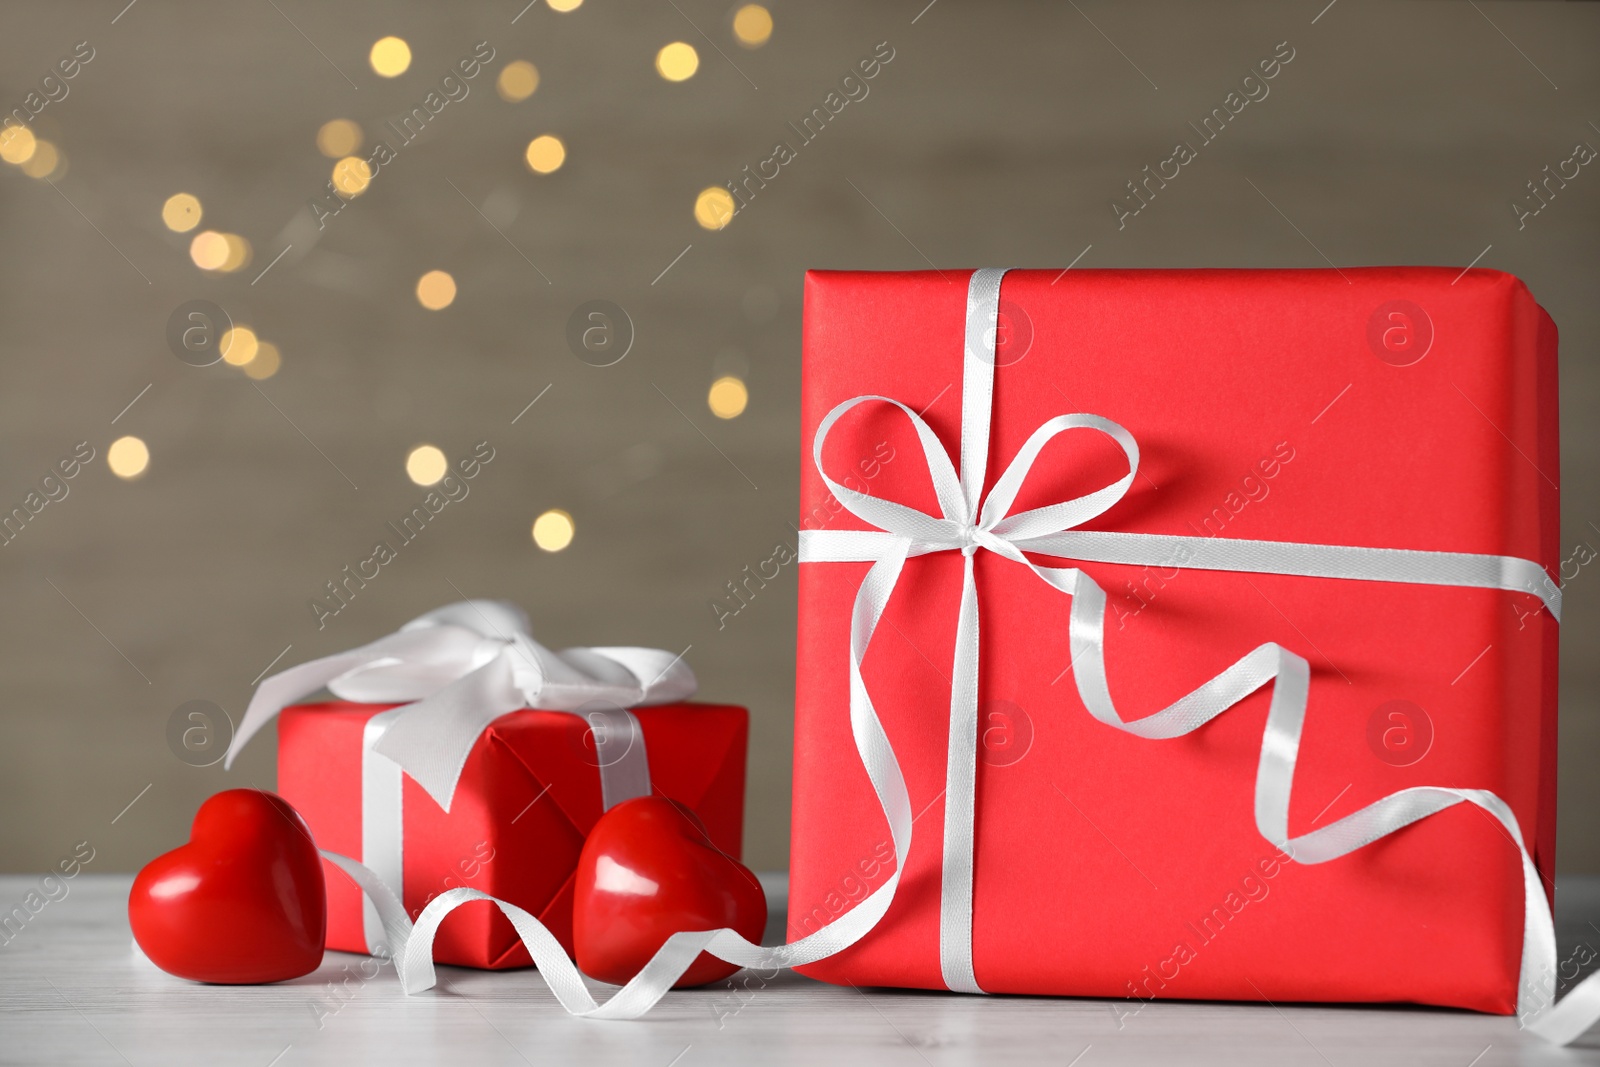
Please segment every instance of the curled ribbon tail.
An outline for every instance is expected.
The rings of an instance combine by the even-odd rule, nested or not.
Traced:
[[[1256,824],[1262,835],[1296,863],[1315,864],[1333,861],[1457,804],[1471,803],[1497,821],[1518,849],[1524,884],[1524,933],[1517,1010],[1527,1028],[1560,1044],[1572,1041],[1600,1016],[1600,981],[1591,980],[1558,1005],[1552,1005],[1556,959],[1554,926],[1543,884],[1525,844],[1515,814],[1502,798],[1485,790],[1425,786],[1407,788],[1388,795],[1328,825],[1297,837],[1289,832],[1290,797],[1309,697],[1310,673],[1308,661],[1274,643],[1262,644],[1218,675],[1159,712],[1133,721],[1124,720],[1114,706],[1107,686],[1104,655],[1104,592],[1082,572],[1063,569],[1051,572],[1034,567],[1041,578],[1074,596],[1071,626],[1072,665],[1080,697],[1091,714],[1111,727],[1151,739],[1175,738],[1194,731],[1270,682],[1274,688],[1263,733],[1255,791]]]

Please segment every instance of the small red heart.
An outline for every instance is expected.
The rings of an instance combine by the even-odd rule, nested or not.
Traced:
[[[766,923],[767,903],[759,882],[749,869],[713,845],[700,819],[686,806],[663,797],[647,796],[623,801],[606,812],[589,833],[579,859],[576,875],[573,937],[578,966],[586,975],[607,983],[624,984],[642,969],[671,933],[731,927],[751,941],[758,941]],[[673,988],[702,985],[730,976],[741,968],[702,952]]]
[[[193,822],[190,842],[151,861],[136,876],[129,899],[129,919],[135,939],[148,958],[164,971],[194,981],[234,984],[268,983],[298,977],[317,969],[323,956],[326,907],[322,862],[306,823],[288,803],[274,794],[252,789],[233,789],[213,795],[200,808]]]

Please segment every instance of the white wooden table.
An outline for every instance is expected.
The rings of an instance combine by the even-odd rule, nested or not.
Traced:
[[[919,1065],[1041,1063],[1078,1067],[1144,1063],[1314,1065],[1485,1067],[1497,1064],[1600,1063],[1600,1030],[1565,1051],[1520,1034],[1514,1020],[1462,1012],[1392,1007],[1304,1007],[1176,1002],[1151,1004],[1119,1026],[1115,1001],[1015,997],[979,997],[833,987],[788,974],[734,993],[724,987],[671,994],[646,1021],[591,1023],[566,1017],[534,972],[491,973],[441,967],[439,988],[407,999],[387,967],[370,981],[352,980],[337,1011],[319,1020],[315,1004],[333,1005],[328,985],[354,974],[363,957],[330,952],[316,975],[269,987],[202,986],[169,977],[132,953],[125,907],[129,876],[85,874],[72,881],[69,896],[48,904],[0,950],[0,1064],[186,1064],[291,1067],[300,1064],[628,1064],[643,1067],[704,1067],[711,1064],[790,1063]],[[1563,954],[1579,941],[1600,944],[1600,879],[1564,880],[1557,896]],[[27,876],[0,876],[0,902],[8,909],[38,883]]]

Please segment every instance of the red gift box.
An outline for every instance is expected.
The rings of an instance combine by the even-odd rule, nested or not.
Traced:
[[[471,749],[448,814],[409,776],[402,783],[404,903],[413,921],[430,899],[457,885],[474,888],[524,908],[546,924],[571,954],[573,880],[583,840],[603,811],[601,782],[589,725],[580,715],[525,709],[496,718]],[[685,803],[699,815],[717,847],[737,858],[741,850],[748,715],[743,707],[700,704],[672,704],[632,709],[644,740],[653,792]],[[364,726],[371,717],[396,705],[332,702],[285,708],[279,724],[278,790],[304,817],[321,849],[353,857],[362,856],[362,747]],[[525,966],[532,962],[510,923],[492,903],[479,901],[466,904],[443,920],[433,952],[438,962],[493,969]],[[361,892],[343,873],[325,859],[328,906],[327,948],[366,954]]]
[[[1488,270],[1376,268],[1336,271],[1011,271],[1001,288],[986,492],[1039,425],[1060,413],[1091,412],[1127,427],[1143,453],[1127,496],[1080,529],[1518,557],[1560,572],[1555,326],[1516,278]],[[1253,792],[1272,687],[1262,688],[1195,732],[1156,742],[1111,729],[1084,710],[1068,650],[1070,601],[995,552],[975,553],[981,652],[971,951],[976,980],[987,992],[1286,1001],[1406,1001],[1508,1013],[1516,1008],[1525,905],[1519,851],[1499,822],[1463,803],[1328,863],[1287,861],[1256,827]],[[1557,623],[1540,597],[1499,589],[1198,569],[1177,558],[1166,565],[1081,564],[1107,593],[1105,660],[1109,687],[1128,720],[1167,706],[1263,642],[1274,641],[1310,660],[1309,694],[1288,827],[1301,835],[1411,785],[1490,790],[1509,803],[1549,895],[1554,880]],[[941,833],[962,555],[944,551],[907,560],[861,669],[908,786],[915,829],[898,893],[883,920],[856,945],[801,970],[829,982],[941,989]],[[888,825],[854,749],[849,714],[850,616],[867,562],[801,563],[789,935],[799,938],[847,913],[895,870]],[[810,272],[806,284],[802,423],[806,455],[823,417],[849,398],[879,393],[920,412],[954,462],[961,438],[968,271],[899,273]],[[939,515],[918,439],[900,411],[878,403],[847,412],[828,438],[822,462],[836,482]],[[1128,474],[1124,453],[1101,435],[1066,434],[1047,445],[1010,513],[1081,496]],[[807,529],[871,530],[849,510],[810,508],[830,495],[809,461],[801,477]]]

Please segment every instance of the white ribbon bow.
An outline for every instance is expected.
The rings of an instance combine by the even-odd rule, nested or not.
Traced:
[[[1033,552],[1101,562],[1167,565],[1176,557],[1200,569],[1505,589],[1537,595],[1559,620],[1560,591],[1537,562],[1506,556],[1074,530],[1114,505],[1132,484],[1139,459],[1137,443],[1124,427],[1094,414],[1058,415],[1035,430],[984,500],[1001,269],[974,272],[967,301],[959,479],[936,435],[914,411],[892,398],[865,395],[841,403],[824,418],[814,439],[813,458],[827,486],[848,510],[878,529],[871,531],[801,531],[801,563],[872,562],[853,602],[848,663],[852,736],[889,826],[897,863],[889,879],[849,912],[799,942],[762,948],[729,929],[674,933],[641,972],[604,1004],[597,1004],[554,937],[528,912],[472,889],[451,889],[426,906],[413,928],[392,901],[378,907],[404,948],[398,974],[408,994],[432,987],[432,939],[445,915],[468,901],[490,899],[509,917],[559,1001],[571,1014],[608,1019],[636,1018],[649,1010],[703,951],[745,967],[797,966],[830,956],[865,936],[887,912],[905,868],[913,822],[904,779],[860,673],[863,657],[908,557],[957,550],[965,556],[950,707],[940,930],[941,970],[950,989],[979,992],[971,956],[972,853],[977,727],[979,609],[972,558],[980,547],[1026,566],[1047,584],[1072,598],[1069,640],[1077,692],[1090,713],[1109,726],[1153,740],[1191,733],[1269,682],[1273,684],[1255,790],[1256,824],[1262,835],[1300,863],[1331,861],[1458,803],[1475,804],[1497,820],[1521,849],[1526,919],[1517,1011],[1524,1025],[1546,1040],[1568,1044],[1600,1017],[1600,974],[1589,977],[1555,1006],[1556,952],[1553,921],[1540,880],[1509,805],[1488,791],[1418,786],[1393,793],[1319,830],[1293,838],[1288,831],[1289,798],[1311,681],[1306,660],[1274,643],[1264,643],[1162,711],[1128,722],[1110,698],[1104,659],[1104,591],[1080,569],[1037,566],[1023,554]],[[941,515],[935,516],[855,491],[830,479],[821,463],[826,434],[846,411],[868,401],[892,404],[910,419],[925,453]],[[1110,486],[1071,500],[1013,515],[1008,512],[1038,454],[1051,438],[1072,428],[1108,434],[1124,451],[1130,472]],[[384,888],[356,863],[335,858],[376,902]]]
[[[448,605],[412,620],[397,632],[362,647],[298,665],[262,681],[249,705],[225,761],[228,767],[249,739],[287,706],[325,687],[342,699],[368,703],[411,702],[394,710],[374,750],[400,766],[448,812],[464,764],[479,736],[498,716],[526,707],[583,714],[615,728],[624,708],[681,702],[697,692],[696,678],[683,659],[663,650],[631,647],[574,648],[554,653],[531,638],[526,614],[514,605],[500,601],[470,600]],[[628,748],[619,756],[598,760],[607,792],[641,795],[650,791],[642,747],[631,742],[634,731],[624,728]],[[597,744],[604,745],[620,731],[596,729]],[[643,774],[643,791],[631,781]]]

